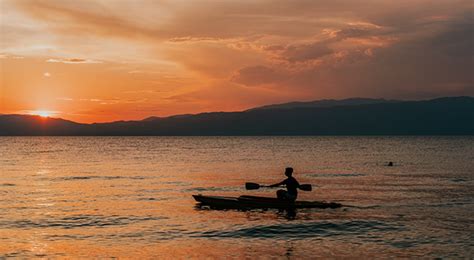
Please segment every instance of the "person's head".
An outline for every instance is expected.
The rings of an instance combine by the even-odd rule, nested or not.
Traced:
[[[287,177],[291,177],[293,172],[293,168],[291,167],[287,167],[285,170],[285,174]]]

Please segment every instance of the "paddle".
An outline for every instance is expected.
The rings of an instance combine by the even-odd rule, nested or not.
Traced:
[[[267,186],[261,185],[257,183],[256,183],[249,182],[245,183],[245,188],[248,190],[258,189],[264,187],[269,187]],[[306,191],[311,191],[312,189],[312,185],[310,184],[301,184],[299,187],[299,189]]]
[[[257,183],[246,182],[248,183],[245,183],[245,188],[248,190],[258,189],[262,187],[265,187]]]

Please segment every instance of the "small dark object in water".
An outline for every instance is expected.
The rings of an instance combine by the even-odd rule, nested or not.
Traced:
[[[391,161],[390,161],[387,166],[391,166],[389,167],[393,166],[393,162]]]

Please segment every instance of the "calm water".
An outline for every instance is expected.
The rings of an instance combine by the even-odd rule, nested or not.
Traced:
[[[136,258],[209,257],[280,257],[284,258],[317,257],[437,257],[474,258],[474,137],[101,137],[0,137],[0,257],[131,257]],[[245,191],[243,184],[247,181],[270,184],[281,180],[285,166],[293,166],[300,183],[311,183],[316,188],[311,192],[300,192],[300,199],[335,201],[354,206],[337,209],[315,209],[299,210],[295,220],[288,219],[285,213],[274,210],[236,211],[232,210],[222,211],[196,208],[191,194],[235,195],[250,194],[273,196],[274,190]],[[394,161],[395,167],[383,166],[389,161]]]

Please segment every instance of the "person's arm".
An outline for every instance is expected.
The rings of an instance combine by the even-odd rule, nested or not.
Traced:
[[[269,187],[277,187],[285,184],[285,180],[283,181],[272,185],[266,186]]]

